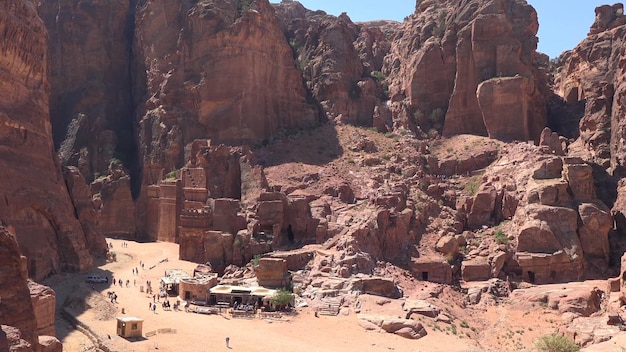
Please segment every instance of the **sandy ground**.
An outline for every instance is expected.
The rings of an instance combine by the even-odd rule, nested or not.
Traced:
[[[351,351],[476,351],[475,342],[464,336],[452,336],[449,332],[428,329],[428,336],[418,340],[410,340],[391,334],[366,331],[358,325],[356,314],[350,310],[344,315],[315,317],[312,308],[300,308],[297,315],[287,317],[283,320],[235,319],[227,315],[202,315],[180,311],[163,311],[159,304],[155,314],[148,310],[153,296],[140,292],[139,286],[148,280],[152,281],[153,288],[158,287],[158,281],[166,269],[181,268],[192,274],[195,263],[178,260],[178,245],[170,243],[140,243],[126,241],[127,247],[122,247],[122,240],[109,239],[118,260],[101,266],[86,274],[74,276],[67,275],[52,277],[47,283],[57,291],[57,308],[61,307],[70,293],[83,291],[92,295],[101,295],[102,299],[96,297],[100,303],[76,313],[80,320],[86,323],[104,339],[112,349],[119,351],[228,351],[224,338],[229,337],[231,350],[284,352],[299,351]],[[136,341],[127,340],[116,335],[115,316],[134,316],[144,319],[143,333],[167,328],[176,329],[176,333],[163,333]],[[66,352],[91,350],[89,340],[60,318],[57,322],[57,333],[63,344]],[[92,285],[84,283],[84,279],[90,274],[112,275],[115,279],[130,280],[130,287],[99,284]],[[111,305],[106,299],[106,291],[114,291],[118,296],[118,303]],[[394,301],[385,305],[386,309],[400,314],[399,301]],[[139,261],[145,262],[145,270],[139,269],[139,275],[132,275],[132,268],[140,268]],[[374,313],[368,309],[364,309],[364,313]],[[167,262],[158,262],[167,257]]]

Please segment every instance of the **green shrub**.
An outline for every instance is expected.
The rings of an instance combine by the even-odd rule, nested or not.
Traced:
[[[254,267],[258,266],[260,262],[260,260],[262,257],[260,254],[256,254],[256,256],[255,254],[252,260],[252,263]]]
[[[179,170],[177,169],[171,171],[166,174],[164,180],[167,181],[173,181],[177,179],[178,179],[179,174]]]
[[[270,298],[271,302],[276,305],[281,306],[285,306],[291,303],[293,299],[293,293],[285,289],[280,289]]]
[[[556,333],[541,335],[535,342],[535,348],[540,351],[547,352],[575,352],[580,351],[580,347],[572,340],[567,337],[561,335]]]
[[[508,238],[501,228],[497,228],[494,233],[494,237],[497,243],[500,244],[507,244],[509,240]]]
[[[289,44],[291,48],[295,51],[297,51],[299,48],[299,46],[295,38],[293,38],[289,40]]]
[[[370,74],[370,76],[379,81],[383,81],[387,78],[386,77],[382,72],[378,71],[372,71]]]
[[[242,16],[242,15],[250,10],[252,6],[253,0],[239,0],[238,7],[238,11],[240,16]]]
[[[475,181],[471,181],[473,182],[468,183],[465,188],[466,192],[471,196],[475,195],[477,192],[479,187],[477,183]]]
[[[438,18],[436,26],[433,28],[432,33],[433,36],[439,39],[443,38],[444,35],[447,28],[446,21],[446,13],[443,11],[439,13],[439,18]]]
[[[117,166],[122,165],[122,161],[120,159],[113,157],[115,158],[111,158],[110,161],[109,165],[113,166]]]

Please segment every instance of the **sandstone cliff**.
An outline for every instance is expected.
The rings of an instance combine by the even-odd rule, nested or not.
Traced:
[[[623,98],[626,87],[624,80],[626,74],[623,63],[626,58],[623,48],[626,40],[626,20],[623,15],[623,4],[619,3],[612,6],[604,5],[596,8],[596,17],[589,34],[576,48],[565,52],[557,60],[558,67],[554,78],[555,82],[554,89],[563,99],[564,108],[568,109],[578,106],[581,113],[575,117],[580,118],[577,138],[569,147],[570,154],[580,156],[597,164],[601,170],[598,175],[608,172],[611,176],[597,179],[603,183],[605,196],[610,202],[614,202],[612,211],[615,215],[617,228],[620,233],[624,233],[626,206],[623,198],[624,182],[620,178],[624,176],[624,164],[626,160],[626,153],[624,147],[624,139],[626,128],[622,118],[626,105]]]
[[[84,233],[77,219],[54,149],[48,109],[48,99],[50,92],[47,67],[47,41],[46,30],[31,1],[10,1],[0,3],[0,32],[3,36],[0,46],[0,68],[3,72],[0,84],[0,157],[4,164],[0,172],[0,192],[3,196],[0,206],[0,218],[4,224],[13,226],[23,254],[28,258],[28,269],[31,277],[38,280],[52,273],[68,270],[84,270],[92,266],[92,259],[86,244]]]
[[[624,126],[619,117],[624,114],[624,104],[619,98],[626,87],[623,81],[624,71],[622,63],[625,57],[622,49],[626,36],[626,29],[623,16],[617,17],[618,10],[623,11],[623,4],[617,4],[612,7],[607,5],[596,8],[596,19],[590,30],[590,35],[575,48],[562,54],[558,61],[559,67],[555,77],[555,92],[561,96],[567,105],[574,105],[581,101],[584,105],[584,112],[579,124],[579,137],[571,147],[571,152],[591,160],[614,173],[622,175],[625,155],[622,141]]]
[[[354,24],[345,13],[337,17],[328,15],[322,11],[313,11],[306,9],[298,2],[283,2],[274,5],[286,33],[298,67],[311,94],[320,105],[327,118],[338,122],[369,126],[374,123],[374,115],[380,131],[385,131],[393,126],[386,119],[391,118],[384,103],[386,99],[386,79],[381,72],[384,57],[390,49],[391,43],[388,35],[401,28],[399,23],[390,22]]]
[[[538,24],[535,10],[524,1],[511,0],[479,1],[453,1],[433,0],[419,2],[415,14],[409,17],[385,61],[383,72],[387,73],[391,82],[390,86],[391,108],[398,125],[415,130],[420,135],[442,132],[445,137],[465,133],[489,136],[503,141],[523,140],[538,140],[546,120],[545,100],[548,94],[544,74],[535,68],[535,62]]]
[[[145,80],[145,87],[135,92],[146,99],[138,109],[140,155],[145,165],[156,164],[168,170],[183,166],[183,148],[195,139],[206,138],[225,143],[259,143],[274,136],[282,129],[292,129],[316,125],[319,121],[315,106],[307,101],[307,94],[293,60],[291,50],[279,26],[273,9],[267,0],[214,1],[206,0],[195,3],[189,2],[152,1],[137,10],[134,49],[136,64]]]
[[[50,113],[53,124],[53,135],[62,164],[78,166],[86,179],[91,180],[107,173],[109,162],[112,158],[127,160],[134,151],[130,58],[133,8],[130,1],[88,1],[60,0],[60,1],[38,1],[39,13],[49,33],[48,47],[50,52]]]
[[[37,334],[36,336],[37,325],[31,300],[27,282],[28,276],[26,269],[26,258],[20,256],[20,252],[16,241],[12,234],[4,227],[0,227],[0,296],[2,299],[0,302],[0,318],[3,325],[8,325],[13,326],[20,330],[22,338],[33,346],[37,345]]]

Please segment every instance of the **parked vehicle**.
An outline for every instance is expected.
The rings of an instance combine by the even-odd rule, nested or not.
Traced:
[[[107,278],[100,276],[88,276],[86,280],[87,283],[104,283],[108,282]]]

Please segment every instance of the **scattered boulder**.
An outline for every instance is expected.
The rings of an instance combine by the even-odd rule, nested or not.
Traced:
[[[371,315],[358,314],[359,324],[367,329],[371,329],[375,326],[389,333],[394,333],[406,338],[413,339],[418,339],[426,335],[427,333],[422,324],[414,320],[408,319],[402,319],[394,317]]]
[[[424,300],[406,300],[402,306],[403,310],[407,312],[405,318],[410,319],[412,314],[418,314],[433,318],[437,317],[441,312],[440,308]]]
[[[439,252],[443,253],[445,255],[451,254],[452,255],[456,255],[459,251],[459,244],[457,238],[454,236],[448,235],[444,235],[446,236],[441,237],[437,243],[435,249]]]

